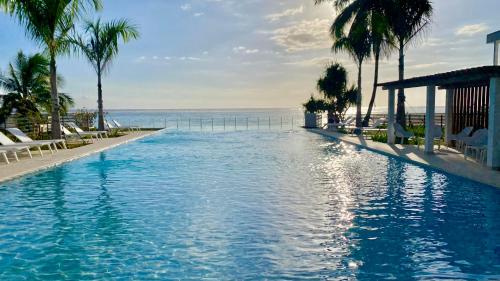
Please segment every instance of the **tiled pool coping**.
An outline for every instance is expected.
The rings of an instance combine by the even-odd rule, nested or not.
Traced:
[[[500,171],[492,170],[483,165],[477,163],[470,160],[465,160],[462,154],[454,150],[442,146],[441,151],[437,151],[433,154],[428,154],[424,153],[423,148],[419,149],[415,146],[404,145],[391,145],[383,143],[371,141],[362,137],[348,135],[321,129],[310,129],[309,131],[344,141],[344,142],[360,146],[366,149],[387,155],[397,157],[418,165],[423,165],[441,171],[485,184],[500,188]]]

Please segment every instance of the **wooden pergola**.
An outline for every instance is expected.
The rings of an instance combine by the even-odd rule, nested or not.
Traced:
[[[431,75],[378,84],[389,92],[388,103],[388,144],[394,144],[395,138],[394,134],[395,110],[395,93],[397,89],[401,89],[421,87],[426,87],[425,151],[427,153],[433,153],[433,139],[432,132],[434,127],[435,103],[436,88],[446,89],[446,141],[451,134],[456,134],[466,127],[471,125],[475,129],[488,128],[487,163],[488,167],[496,169],[500,168],[500,66],[484,66],[482,67],[472,68]]]

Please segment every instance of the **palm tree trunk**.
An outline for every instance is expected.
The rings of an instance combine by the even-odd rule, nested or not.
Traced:
[[[356,125],[357,127],[361,127],[362,123],[362,115],[361,111],[362,99],[362,61],[360,61],[358,67],[358,88],[356,100]]]
[[[405,101],[405,96],[403,87],[402,89],[398,89],[397,106],[396,120],[401,126],[406,127]],[[404,46],[404,42],[400,39],[399,50],[399,81],[400,81],[404,80],[405,62]]]
[[[102,89],[101,77],[102,75],[100,69],[98,69],[98,74],[97,72],[98,78],[98,130],[102,131],[105,129],[104,126],[104,113],[103,108]]]
[[[377,90],[378,78],[379,72],[379,68],[380,50],[375,51],[375,63],[374,80],[372,94],[367,112],[363,121],[363,126],[369,126],[369,122],[373,108],[376,96]]]
[[[57,88],[57,71],[55,57],[54,55],[51,55],[50,62],[50,73],[51,95],[52,110],[51,117],[51,123],[52,139],[61,139],[61,126],[59,106],[59,96]]]

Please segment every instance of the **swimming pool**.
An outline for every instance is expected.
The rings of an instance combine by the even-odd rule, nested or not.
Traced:
[[[228,132],[166,132],[40,173],[7,183],[0,187],[0,280],[60,280],[129,279],[198,280],[202,278],[217,280],[279,279],[378,280],[383,279],[416,280],[446,279],[461,280],[500,280],[500,190],[407,163],[301,130],[289,131],[250,131]]]

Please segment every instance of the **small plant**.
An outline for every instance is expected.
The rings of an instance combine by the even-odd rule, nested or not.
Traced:
[[[73,115],[75,116],[75,120],[78,126],[86,130],[90,130],[93,125],[95,122],[97,116],[97,112],[92,112],[85,110],[79,110]]]
[[[376,132],[372,137],[372,141],[378,142],[387,143],[387,138],[388,140],[387,133],[385,132]]]

